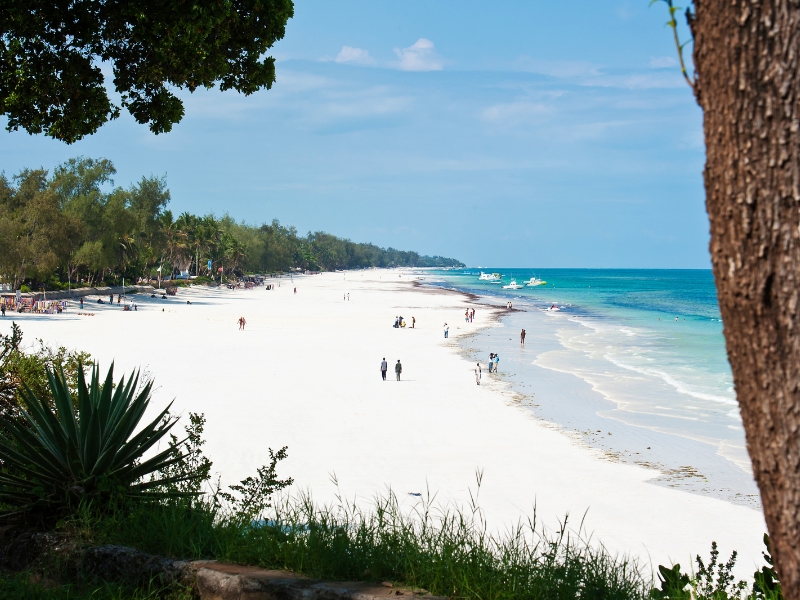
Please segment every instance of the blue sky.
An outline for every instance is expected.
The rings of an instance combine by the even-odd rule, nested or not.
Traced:
[[[72,156],[107,157],[117,166],[116,185],[127,185],[144,175],[166,175],[172,194],[171,210],[224,214],[253,223],[277,219],[302,231],[323,230],[359,241],[455,257],[472,266],[708,268],[708,225],[704,209],[702,115],[679,72],[663,3],[649,8],[647,0],[597,2],[592,0],[459,1],[298,0],[284,40],[274,46],[278,80],[273,89],[246,97],[216,90],[185,94],[186,116],[169,134],[155,136],[126,115],[73,146],[24,132],[0,133],[0,168],[10,175],[25,167],[51,167]]]

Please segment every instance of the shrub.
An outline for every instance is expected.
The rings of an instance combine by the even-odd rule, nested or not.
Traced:
[[[78,369],[77,398],[71,396],[63,370],[56,373],[46,370],[54,408],[27,387],[22,392],[24,408],[19,411],[27,427],[10,420],[4,422],[4,432],[0,434],[0,505],[0,519],[14,519],[41,524],[52,524],[73,512],[80,503],[88,502],[102,509],[115,500],[125,497],[139,498],[156,497],[164,492],[152,490],[172,483],[163,479],[144,481],[144,477],[180,460],[171,447],[144,461],[143,455],[171,429],[177,419],[165,419],[169,406],[153,421],[134,434],[149,404],[152,382],[146,382],[138,392],[139,376],[134,372],[126,383],[124,376],[115,387],[111,365],[104,383],[100,383],[97,365],[92,368],[91,383],[87,387],[82,369]]]
[[[19,391],[28,386],[38,398],[47,399],[52,405],[52,398],[48,383],[47,370],[64,372],[70,390],[73,395],[77,393],[78,371],[91,362],[91,357],[88,353],[69,350],[62,346],[55,350],[46,346],[42,340],[38,340],[38,347],[26,353],[22,347],[23,334],[17,323],[12,323],[11,335],[0,335],[0,419],[10,418],[18,421],[20,402]]]

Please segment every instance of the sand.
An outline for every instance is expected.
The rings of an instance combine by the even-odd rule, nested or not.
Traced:
[[[77,316],[77,308],[63,315],[12,315],[22,327],[27,343],[41,337],[47,344],[87,350],[105,367],[113,360],[120,373],[138,367],[155,378],[154,406],[161,407],[174,398],[174,412],[201,412],[207,417],[206,452],[225,483],[235,483],[268,461],[268,449],[288,446],[289,458],[281,464],[279,475],[294,477],[296,489],[309,489],[320,502],[332,501],[338,491],[367,505],[373,496],[391,487],[408,506],[420,500],[410,493],[436,493],[438,502],[466,505],[476,488],[476,470],[483,473],[479,502],[491,526],[500,530],[532,514],[535,505],[539,519],[554,529],[567,513],[575,528],[585,515],[584,529],[611,550],[639,557],[643,562],[688,564],[696,553],[706,556],[713,539],[725,555],[735,548],[740,552],[740,575],[749,575],[759,562],[764,523],[761,512],[721,500],[654,485],[647,481],[660,475],[651,469],[611,461],[523,411],[484,370],[481,387],[457,340],[481,327],[503,326],[495,318],[499,311],[481,305],[465,295],[431,290],[413,284],[410,272],[377,270],[296,277],[272,291],[193,288],[166,300],[137,296],[138,312],[124,312],[117,306],[85,304],[94,316]],[[395,316],[416,317],[416,329],[393,329]],[[384,356],[391,367],[386,382],[381,380],[379,366]],[[466,306],[477,307],[475,323],[464,323]],[[393,366],[399,358],[403,364],[402,382],[395,381]],[[13,317],[0,321],[0,332],[7,333]],[[450,323],[450,340],[443,339],[443,322]],[[246,330],[239,332],[236,319],[246,317]]]

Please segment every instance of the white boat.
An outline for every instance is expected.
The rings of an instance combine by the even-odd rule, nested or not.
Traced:
[[[517,283],[515,279],[512,279],[508,285],[503,286],[503,289],[510,289],[514,290],[521,289],[524,287]]]
[[[546,285],[547,282],[540,279],[534,276],[529,279],[525,284],[526,286],[531,287]]]
[[[479,280],[486,281],[495,282],[499,282],[503,276],[499,273],[493,273],[489,274],[481,271],[480,273]]]

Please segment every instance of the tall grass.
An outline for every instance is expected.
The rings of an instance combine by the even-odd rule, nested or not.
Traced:
[[[568,529],[566,521],[555,531],[549,532],[536,523],[536,517],[502,534],[491,533],[481,513],[474,505],[465,510],[435,506],[431,500],[420,502],[415,509],[403,511],[396,495],[390,491],[376,498],[367,511],[339,497],[333,505],[318,506],[308,494],[280,499],[269,511],[265,520],[256,523],[242,520],[214,503],[181,501],[142,505],[84,525],[97,542],[129,544],[148,552],[189,559],[208,558],[290,570],[321,579],[393,581],[450,597],[482,599],[638,599],[647,597],[651,586],[645,581],[635,561],[613,555]]]

